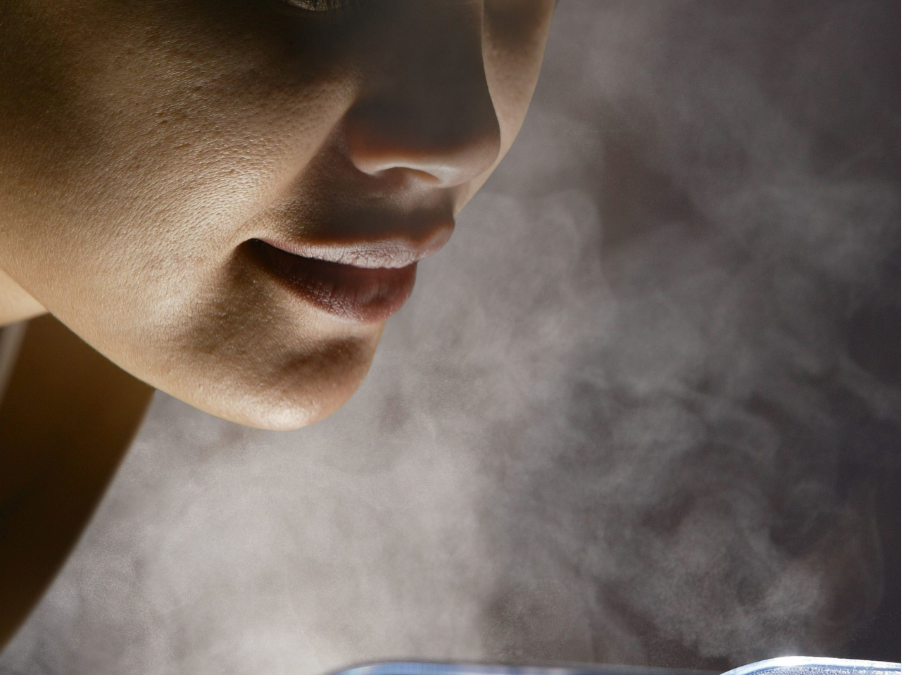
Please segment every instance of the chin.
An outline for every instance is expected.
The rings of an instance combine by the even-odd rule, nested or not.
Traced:
[[[246,370],[232,371],[232,377],[195,384],[193,394],[182,397],[177,391],[172,394],[199,409],[228,421],[255,428],[276,431],[288,431],[297,430],[317,422],[333,414],[347,402],[359,388],[369,369],[373,356],[373,350],[359,349],[338,359],[333,355],[321,355],[297,359],[277,370],[258,375]]]
[[[257,407],[252,410],[236,410],[225,415],[213,413],[224,419],[248,427],[264,430],[286,432],[299,430],[320,421],[338,410],[347,399],[334,405],[315,409],[303,406],[293,407]]]
[[[292,431],[304,428],[328,417],[340,409],[351,397],[357,389],[358,383],[353,387],[345,388],[328,398],[318,397],[314,399],[305,397],[294,400],[282,401],[275,405],[272,401],[264,405],[241,411],[234,421],[249,427],[273,431]]]
[[[292,431],[306,427],[328,417],[340,409],[352,396],[360,384],[360,380],[352,384],[346,383],[332,387],[327,393],[321,390],[310,392],[306,389],[296,393],[274,392],[268,395],[256,392],[240,397],[232,397],[225,401],[221,398],[203,402],[187,400],[187,402],[199,409],[228,421],[254,428],[275,431]]]

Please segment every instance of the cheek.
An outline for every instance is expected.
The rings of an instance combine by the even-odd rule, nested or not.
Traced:
[[[143,300],[161,300],[152,308],[174,308],[180,293],[186,293],[224,264],[242,238],[242,228],[301,172],[343,111],[349,89],[335,61],[312,68],[310,55],[299,52],[277,18],[247,2],[201,2],[127,3],[118,13],[109,9],[119,4],[98,2],[90,7],[107,7],[103,16],[80,15],[84,25],[72,27],[45,25],[42,32],[59,32],[60,56],[51,58],[42,70],[53,71],[59,95],[50,120],[30,110],[19,116],[27,141],[20,150],[23,179],[34,199],[16,197],[24,226],[13,248],[27,261],[49,256],[65,262],[69,278],[64,286],[24,269],[12,271],[55,313],[87,296],[97,299],[97,306],[122,304],[140,307]],[[92,24],[105,26],[101,33],[89,29]]]
[[[99,156],[81,163],[101,170],[94,178],[107,189],[111,198],[105,205],[115,215],[121,204],[129,214],[141,213],[144,221],[173,226],[175,238],[199,240],[225,254],[236,245],[231,238],[241,225],[288,186],[317,152],[346,106],[347,84],[333,69],[317,68],[291,49],[292,38],[271,25],[273,16],[260,11],[239,16],[225,12],[227,18],[215,19],[201,11],[201,4],[199,9],[168,17],[150,16],[143,32],[139,14],[123,32],[122,42],[110,46],[82,91],[100,141],[89,146],[99,149]],[[141,34],[151,31],[158,37],[143,45]],[[149,245],[159,241],[159,231],[147,238]],[[116,205],[115,198],[127,195],[133,199]]]

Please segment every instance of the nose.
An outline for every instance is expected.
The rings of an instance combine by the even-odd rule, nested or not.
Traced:
[[[348,157],[358,170],[371,176],[404,175],[420,183],[438,187],[452,187],[466,183],[490,169],[498,158],[501,146],[500,126],[487,82],[483,59],[480,23],[452,22],[447,18],[443,28],[422,32],[406,31],[405,44],[395,35],[395,58],[387,59],[380,65],[381,72],[368,74],[374,85],[365,87],[358,100],[347,113],[345,131]],[[431,40],[422,39],[429,33]]]

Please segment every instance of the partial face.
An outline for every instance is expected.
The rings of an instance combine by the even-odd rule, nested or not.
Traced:
[[[0,3],[0,271],[104,355],[144,381],[214,415],[255,427],[292,430],[326,416],[346,401],[366,374],[385,322],[412,291],[417,260],[437,251],[451,236],[455,216],[501,160],[521,126],[539,71],[554,0],[20,0]]]

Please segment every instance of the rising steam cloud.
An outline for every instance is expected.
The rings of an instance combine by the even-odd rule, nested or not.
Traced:
[[[1,671],[321,671],[379,658],[593,661],[682,666],[726,666],[787,653],[841,654],[877,611],[884,589],[879,493],[882,476],[899,482],[899,370],[883,341],[897,338],[900,228],[897,79],[896,9],[882,2],[614,2],[566,0],[559,11],[535,105],[512,155],[464,213],[450,247],[422,266],[414,299],[390,324],[367,383],[335,417],[294,434],[245,431],[161,395],[93,524],[50,593],[0,661]]]

